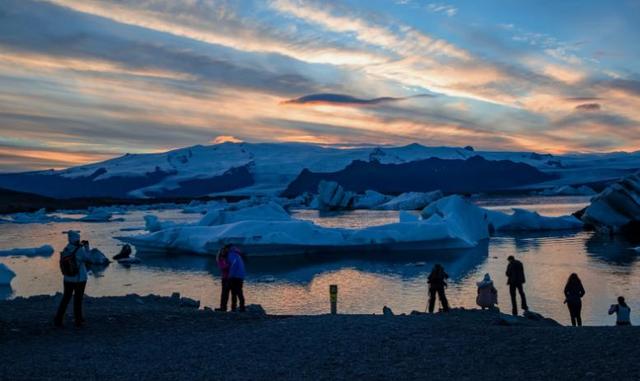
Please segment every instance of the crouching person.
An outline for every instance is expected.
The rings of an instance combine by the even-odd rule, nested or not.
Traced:
[[[67,306],[73,296],[74,302],[74,318],[76,327],[80,327],[84,322],[82,311],[82,301],[87,280],[87,271],[85,263],[88,256],[87,250],[88,242],[85,241],[81,242],[79,233],[75,231],[68,231],[68,244],[60,254],[60,268],[63,275],[63,279],[64,293],[54,320],[55,326],[62,328]]]
[[[477,282],[477,295],[476,302],[483,310],[486,308],[493,309],[498,302],[498,297],[497,290],[494,286],[494,284],[488,272],[484,277],[482,281]]]

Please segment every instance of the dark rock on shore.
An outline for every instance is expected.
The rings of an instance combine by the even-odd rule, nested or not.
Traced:
[[[455,309],[445,314],[418,314],[408,316],[356,315],[279,316],[261,314],[258,307],[251,307],[247,313],[223,313],[180,306],[181,297],[140,296],[134,294],[123,297],[88,298],[85,304],[86,326],[77,330],[70,323],[63,329],[52,328],[51,318],[61,295],[47,296],[0,301],[0,380],[208,380],[213,379],[236,380],[395,380],[479,380],[507,379],[528,380],[577,380],[585,378],[600,380],[631,380],[640,378],[640,330],[635,327],[586,327],[578,329],[559,326],[554,322],[508,317],[517,324],[502,326],[494,323],[505,316],[496,311]]]

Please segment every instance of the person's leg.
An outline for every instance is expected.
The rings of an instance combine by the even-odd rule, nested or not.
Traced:
[[[518,313],[516,296],[516,287],[513,285],[509,285],[509,290],[511,299],[512,307],[512,314],[517,317]]]
[[[86,282],[79,282],[74,284],[74,313],[75,323],[77,326],[81,325],[84,321],[82,310],[82,303],[85,289],[86,285]]]
[[[525,294],[524,292],[523,285],[519,285],[517,288],[521,298],[522,308],[524,311],[528,311],[529,308],[528,307]]]
[[[575,312],[575,308],[572,303],[567,303],[567,306],[570,314],[570,318],[572,326],[576,326],[576,319]]]
[[[66,310],[68,304],[72,297],[73,291],[73,284],[68,282],[63,282],[63,296],[54,320],[55,325],[60,326],[63,324],[64,317]]]
[[[230,282],[228,278],[225,278],[221,280],[221,285],[220,310],[222,311],[226,311],[227,309],[230,291]]]
[[[449,311],[449,307],[447,297],[446,299],[445,291],[444,287],[438,289],[438,296],[441,302],[443,309],[444,312],[448,312]]]
[[[577,326],[582,326],[581,313],[581,309],[582,305],[581,301],[579,301],[576,307],[575,315],[576,315]]]
[[[245,312],[245,299],[243,293],[243,283],[244,283],[243,279],[238,279],[237,282],[237,295],[239,302],[239,311],[241,312]]]
[[[237,309],[238,290],[237,287],[237,280],[236,278],[232,278],[230,279],[229,279],[231,294],[231,300],[232,298],[231,305],[231,310],[234,311]]]
[[[429,294],[428,309],[429,313],[433,313],[435,305],[436,291],[434,288],[430,287],[429,290]]]

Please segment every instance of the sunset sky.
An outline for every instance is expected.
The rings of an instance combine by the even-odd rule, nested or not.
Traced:
[[[313,142],[329,145],[389,144],[398,145],[416,142],[426,145],[474,146],[481,149],[543,151],[549,152],[640,151],[640,0],[614,1],[457,1],[437,2],[417,0],[323,1],[274,0],[254,1],[95,0],[0,0],[0,171],[59,168],[105,159],[128,152],[151,152],[228,140]]]

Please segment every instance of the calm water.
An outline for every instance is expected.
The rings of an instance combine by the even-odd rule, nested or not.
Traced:
[[[531,308],[564,323],[569,320],[562,294],[564,283],[571,272],[578,272],[587,290],[583,308],[583,318],[586,324],[611,324],[613,319],[605,313],[617,295],[625,295],[634,311],[640,311],[640,280],[636,253],[628,249],[637,244],[595,236],[587,232],[570,233],[501,235],[493,238],[484,246],[471,250],[430,252],[408,256],[382,255],[364,255],[285,258],[250,258],[246,294],[249,302],[262,304],[270,313],[293,314],[314,314],[328,312],[328,289],[330,284],[339,284],[339,311],[349,313],[379,313],[385,304],[398,313],[425,309],[426,295],[426,277],[435,261],[442,262],[452,278],[447,293],[452,305],[473,308],[475,304],[475,283],[488,271],[493,277],[499,292],[500,308],[510,311],[508,291],[504,274],[507,256],[514,255],[524,262],[527,279],[526,290]],[[175,291],[202,301],[204,305],[215,306],[218,300],[219,286],[218,270],[212,258],[188,256],[143,257],[143,264],[127,267],[114,263],[90,277],[87,292],[91,295],[125,295],[131,293],[168,295]],[[38,246],[51,243],[58,252],[65,245],[66,237],[62,232],[69,229],[82,230],[83,237],[110,257],[119,251],[119,242],[113,237],[140,233],[120,229],[144,225],[142,218],[147,212],[131,212],[122,216],[126,221],[107,223],[66,223],[15,225],[10,224],[0,225],[0,249]],[[56,255],[50,258],[14,258],[0,257],[0,262],[6,264],[16,272],[11,289],[0,288],[0,297],[8,298],[41,294],[53,294],[62,288]],[[532,197],[512,199],[480,199],[478,203],[494,209],[507,210],[513,207],[521,207],[550,215],[568,214],[585,206],[587,199],[576,197],[548,198]],[[315,211],[297,211],[294,215],[328,226],[360,227],[397,221],[397,211],[359,211],[335,214],[319,214]],[[187,222],[199,219],[198,215],[183,214],[176,210],[154,212],[161,218]]]

